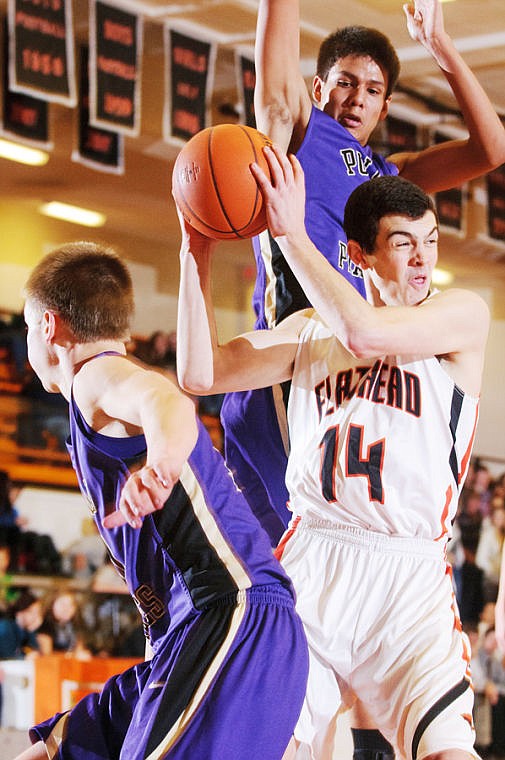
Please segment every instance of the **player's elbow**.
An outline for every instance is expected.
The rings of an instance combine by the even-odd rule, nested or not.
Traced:
[[[355,324],[348,329],[344,344],[349,352],[357,359],[367,359],[379,355],[382,350],[381,334],[372,326],[366,326],[362,324]]]
[[[195,371],[178,367],[177,375],[178,377],[178,382],[182,390],[193,395],[204,395],[212,393],[212,378],[207,372],[200,370]]]

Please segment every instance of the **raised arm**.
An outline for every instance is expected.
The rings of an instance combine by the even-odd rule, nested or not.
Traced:
[[[441,293],[427,300],[421,306],[374,306],[366,302],[345,279],[327,261],[310,240],[304,227],[304,184],[303,171],[295,156],[286,156],[276,147],[264,150],[270,164],[271,182],[256,164],[252,167],[265,199],[268,215],[269,228],[279,244],[293,272],[302,286],[308,298],[335,335],[354,355],[368,358],[390,354],[433,356],[444,356],[458,366],[457,375],[464,390],[477,394],[480,388],[480,378],[489,322],[489,313],[485,302],[471,291],[453,290]],[[356,262],[363,267],[369,266],[366,261],[361,260]]]
[[[258,14],[255,45],[255,58],[256,80],[254,100],[257,127],[284,149],[296,150],[299,146],[309,120],[311,108],[311,100],[300,69],[299,34],[299,0],[260,0]]]
[[[181,263],[177,329],[177,364],[179,383],[187,391],[200,395],[258,388],[284,381],[291,376],[292,366],[298,340],[298,330],[296,326],[300,320],[298,314],[282,323],[282,329],[254,331],[238,337],[223,345],[218,344],[211,292],[211,261],[215,242],[204,237],[191,228],[180,216],[182,235],[180,258]]]
[[[415,0],[404,5],[409,33],[413,39],[421,43],[437,63],[452,89],[469,133],[468,139],[447,141],[416,153],[405,153],[392,156],[388,159],[398,166],[401,175],[422,187],[427,193],[458,186],[464,182],[487,173],[505,162],[505,130],[488,97],[475,76],[456,49],[452,40],[445,30],[440,0]]]

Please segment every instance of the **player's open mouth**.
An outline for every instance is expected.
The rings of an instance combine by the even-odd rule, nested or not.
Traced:
[[[342,114],[339,119],[339,121],[344,127],[348,128],[356,128],[361,126],[361,119],[357,116],[350,114]]]
[[[409,281],[412,286],[416,288],[421,288],[425,287],[428,281],[428,279],[426,275],[418,275],[411,277]]]

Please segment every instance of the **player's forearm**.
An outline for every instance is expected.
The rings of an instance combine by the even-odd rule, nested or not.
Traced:
[[[373,336],[377,331],[374,308],[367,303],[336,269],[335,270],[316,248],[306,234],[297,233],[276,238],[294,275],[300,283],[308,299],[336,337],[356,356],[367,355],[373,340]]]
[[[470,136],[468,143],[467,159],[470,163],[468,179],[500,165],[505,161],[505,131],[489,99],[481,85],[456,48],[450,36],[445,30],[441,5],[437,0],[414,0],[414,9],[406,10],[408,30],[412,37],[422,44],[438,65],[449,83],[460,108]]]
[[[177,368],[179,384],[186,390],[195,393],[206,393],[212,390],[214,378],[214,353],[217,349],[217,334],[211,294],[211,258],[209,253],[194,257],[190,251],[181,251],[181,258],[177,329]]]
[[[182,467],[193,449],[197,439],[197,427],[194,402],[173,386],[173,390],[165,383],[160,383],[158,387],[154,386],[145,389],[138,399],[141,424],[146,439],[147,449],[147,465],[153,464],[161,460],[167,461],[171,479],[176,480],[179,476]]]
[[[439,45],[436,59],[454,94],[462,113],[464,121],[469,133],[469,144],[473,152],[474,160],[480,159],[482,163],[482,171],[489,171],[505,162],[505,130],[488,96],[474,74],[465,62],[451,40],[447,38],[443,45]]]

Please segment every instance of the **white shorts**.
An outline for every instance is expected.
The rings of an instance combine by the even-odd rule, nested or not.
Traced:
[[[463,750],[478,758],[473,748],[475,734],[472,719],[473,695],[469,668],[470,648],[466,636],[462,633],[454,596],[450,569],[445,560],[443,548],[433,541],[393,537],[353,528],[313,522],[307,523],[302,519],[282,548],[282,564],[292,579],[297,593],[297,609],[304,624],[309,646],[310,662],[307,695],[295,733],[296,740],[311,746],[314,759],[331,758],[337,714],[358,700],[374,727],[380,730],[401,756],[413,760],[421,760],[431,753],[451,748]]]

